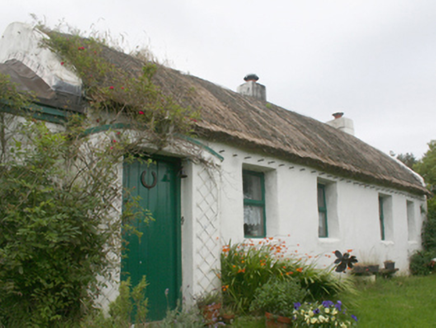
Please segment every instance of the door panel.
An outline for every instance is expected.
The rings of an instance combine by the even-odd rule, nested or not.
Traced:
[[[132,287],[136,285],[145,274],[149,284],[146,289],[146,295],[149,301],[148,321],[160,320],[165,316],[167,307],[174,308],[180,292],[181,280],[180,227],[180,187],[178,174],[179,162],[171,159],[156,159],[151,164],[138,161],[124,165],[124,187],[130,190],[132,196],[140,196],[140,206],[151,211],[152,215],[155,220],[148,223],[140,222],[134,222],[135,227],[144,235],[139,239],[136,235],[125,236],[127,243],[122,262],[122,279],[127,279],[130,275]],[[165,293],[168,288],[168,301]]]

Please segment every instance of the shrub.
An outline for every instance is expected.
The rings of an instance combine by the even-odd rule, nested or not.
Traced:
[[[166,316],[160,323],[159,328],[201,328],[205,326],[203,317],[198,307],[196,306],[188,307],[181,305],[178,301],[177,307],[173,310],[168,310]]]
[[[257,289],[253,301],[250,306],[250,311],[255,311],[268,312],[273,314],[287,317],[291,317],[294,307],[294,303],[304,300],[307,293],[295,279],[286,279],[275,277],[273,277],[265,284]]]
[[[221,256],[221,276],[224,300],[224,303],[230,302],[235,304],[238,310],[243,312],[247,312],[257,289],[266,283],[272,277],[282,275],[283,269],[279,265],[273,255],[273,250],[270,245],[261,245],[258,247],[248,244],[230,244],[224,247]]]
[[[436,251],[418,251],[411,255],[409,268],[411,273],[414,275],[428,275],[433,273],[434,271],[435,262],[433,260],[436,256]]]
[[[252,242],[224,246],[221,255],[221,275],[224,303],[234,303],[238,311],[247,312],[257,289],[262,286],[274,277],[291,278],[296,279],[304,289],[308,289],[308,297],[314,300],[318,299],[335,298],[340,292],[347,291],[353,293],[355,290],[352,282],[348,279],[340,279],[332,273],[332,270],[324,270],[315,268],[315,264],[308,264],[303,260],[290,256],[286,257],[286,247],[284,242],[277,245],[269,243],[267,238],[256,245]]]

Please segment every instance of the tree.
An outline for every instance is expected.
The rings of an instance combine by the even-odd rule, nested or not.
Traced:
[[[414,164],[418,163],[417,162],[417,158],[416,160],[415,156],[411,153],[400,154],[402,153],[399,154],[395,157],[402,162],[407,166],[412,169]]]
[[[422,159],[417,162],[412,168],[423,177],[426,183],[428,188],[431,192],[435,192],[436,184],[436,140],[433,140],[428,143],[429,149],[424,155]]]

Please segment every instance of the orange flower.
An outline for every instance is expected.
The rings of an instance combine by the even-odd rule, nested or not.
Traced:
[[[246,262],[242,260],[241,263],[245,263]]]
[[[241,269],[240,270],[239,268],[238,273],[245,273],[245,268]]]
[[[350,253],[354,250],[351,249],[348,249],[347,252]]]
[[[286,271],[286,275],[292,275],[294,273],[291,271],[287,272]]]
[[[267,239],[272,240],[273,240],[273,237],[270,237]]]
[[[283,266],[283,269],[286,269],[286,266]]]
[[[237,265],[233,265],[233,268],[237,267],[235,266]]]
[[[265,263],[261,263],[261,266],[265,266],[266,264]]]
[[[297,268],[297,271],[301,273],[303,269],[300,267],[301,268]]]

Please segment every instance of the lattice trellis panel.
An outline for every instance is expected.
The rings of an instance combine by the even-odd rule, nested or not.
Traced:
[[[195,236],[196,252],[196,271],[195,276],[197,292],[209,291],[217,287],[218,281],[216,274],[213,270],[219,269],[220,261],[220,251],[221,243],[219,239],[220,234],[219,211],[219,197],[217,183],[207,168],[201,168],[198,173],[198,182],[196,188],[196,232]]]

